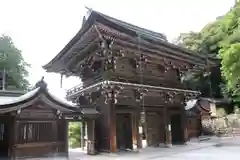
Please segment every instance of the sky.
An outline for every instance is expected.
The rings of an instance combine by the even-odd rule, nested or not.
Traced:
[[[60,97],[65,97],[65,90],[81,83],[81,80],[77,78],[68,78],[63,80],[63,88],[60,90],[60,75],[45,72],[41,67],[47,63],[58,54],[63,47],[71,40],[81,27],[82,19],[87,12],[85,6],[93,9],[113,17],[157,32],[164,33],[170,41],[183,32],[196,31],[200,30],[208,23],[215,20],[215,18],[224,14],[233,6],[235,0],[149,0],[103,0],[20,0],[0,0],[0,35],[3,34],[10,36],[18,49],[20,49],[24,58],[27,63],[32,64],[29,70],[30,74],[28,78],[31,84],[35,84],[43,75],[48,85],[50,91]]]

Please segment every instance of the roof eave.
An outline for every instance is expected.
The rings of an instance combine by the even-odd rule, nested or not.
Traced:
[[[91,14],[82,26],[80,30],[77,33],[64,47],[53,59],[46,64],[41,67],[48,72],[54,72],[58,73],[60,71],[56,69],[52,69],[55,68],[59,68],[55,65],[59,65],[57,63],[68,51],[74,44],[76,44],[79,39],[83,33],[87,32],[86,31],[89,27],[92,21],[93,17],[93,15]]]

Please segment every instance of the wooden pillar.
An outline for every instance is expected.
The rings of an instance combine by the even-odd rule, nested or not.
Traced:
[[[14,147],[13,146],[18,143],[18,130],[19,122],[16,118],[15,116],[13,119],[13,128],[12,132],[13,130],[12,139],[12,147],[11,145],[12,148],[11,159],[14,160],[17,158],[16,152],[16,148]]]
[[[110,139],[110,152],[111,152],[115,153],[117,150],[116,134],[116,116],[115,105],[113,101],[112,102],[109,107],[111,108],[109,108],[110,110],[109,117],[109,121],[110,135],[109,133],[110,137],[109,137]]]
[[[85,144],[85,129],[86,131],[85,127],[86,125],[85,121],[82,121],[81,130],[81,139],[80,137],[81,141],[81,145],[80,143],[82,150],[84,150]]]
[[[9,122],[10,122],[10,125],[8,123],[8,126],[13,126],[11,127],[9,127],[10,134],[9,141],[9,155],[11,159],[16,159],[15,154],[15,148],[13,146],[17,143],[16,139],[17,140],[15,136],[16,136],[16,133],[15,132],[17,131],[16,118],[14,115]]]
[[[88,138],[87,149],[87,153],[90,155],[92,155],[96,154],[95,147],[95,120],[89,120],[91,119],[87,120],[87,130]]]
[[[95,138],[95,120],[91,120],[92,122],[92,144],[93,152],[92,150],[93,154],[96,154],[95,143],[96,143]]]
[[[64,137],[64,152],[66,153],[64,153],[67,158],[69,156],[68,149],[69,145],[68,144],[68,125],[69,125],[67,120],[63,119],[65,120],[61,120],[63,121],[63,125]]]
[[[171,147],[172,145],[172,140],[171,129],[171,125],[169,121],[169,116],[167,111],[167,107],[165,105],[164,108],[164,118],[165,132],[165,143],[166,147]]]
[[[59,120],[55,121],[53,121],[52,124],[52,131],[55,133],[52,135],[55,135],[51,137],[51,141],[54,142],[58,141],[58,136],[59,138],[58,133],[58,127],[57,129]]]
[[[141,121],[143,117],[144,121],[144,125],[141,127],[143,127],[142,130],[145,134],[145,137],[146,143],[144,147],[149,146],[149,142],[148,131],[148,121],[149,123],[148,116],[148,111],[146,109],[144,110],[141,109],[140,115],[141,117]],[[143,147],[143,143],[142,145],[143,139],[143,133],[140,138],[142,139],[140,139],[141,143],[141,147]]]
[[[188,121],[187,120],[187,116],[184,109],[184,105],[183,107],[181,116],[182,118],[182,122],[183,136],[183,143],[186,143],[188,140],[188,130],[187,125]]]
[[[140,148],[140,142],[139,127],[139,116],[138,114],[140,113],[136,112],[133,114],[132,115],[132,133],[133,147],[131,147],[135,150]]]

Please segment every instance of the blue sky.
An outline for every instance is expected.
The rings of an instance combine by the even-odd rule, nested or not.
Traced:
[[[206,24],[212,21],[217,17],[226,13],[234,3],[235,0],[150,0],[122,0],[120,1],[106,0],[25,0],[0,0],[1,7],[0,12],[0,34],[4,34],[11,36],[17,47],[21,50],[26,61],[31,64],[29,80],[33,84],[45,75],[45,79],[53,93],[63,96],[63,91],[59,89],[60,83],[60,76],[53,74],[47,74],[41,67],[53,58],[67,43],[76,33],[81,28],[82,17],[86,14],[86,10],[84,6],[87,6],[101,12],[142,27],[166,34],[169,40],[171,40],[182,32],[194,31],[198,31]],[[63,89],[67,89],[81,82],[79,79],[64,79]]]

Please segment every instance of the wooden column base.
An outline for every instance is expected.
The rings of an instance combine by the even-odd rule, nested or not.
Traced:
[[[172,138],[171,133],[168,129],[168,126],[166,129],[166,139],[165,146],[168,147],[172,147]]]
[[[95,120],[88,120],[87,123],[87,131],[88,137],[87,150],[87,154],[91,155],[95,155],[96,154],[95,145]]]
[[[93,141],[88,141],[87,147],[88,145],[87,154],[90,155],[96,155],[95,146],[95,142]]]
[[[166,149],[167,148],[171,148],[172,146],[172,144],[165,144]]]

